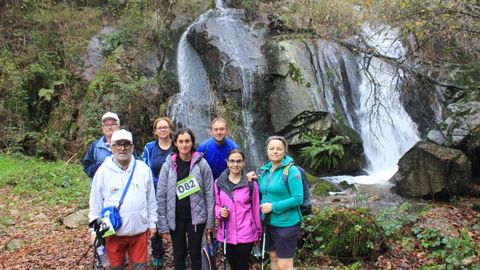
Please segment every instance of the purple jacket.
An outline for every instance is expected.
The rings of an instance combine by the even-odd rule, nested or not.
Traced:
[[[262,236],[262,227],[259,204],[260,202],[258,184],[254,180],[253,185],[252,199],[250,196],[250,190],[246,176],[243,176],[239,183],[231,191],[231,185],[227,185],[229,171],[226,169],[215,182],[214,188],[215,194],[215,216],[219,223],[219,227],[217,231],[217,240],[224,243],[224,223],[220,214],[220,209],[225,205],[229,210],[229,215],[226,222],[227,243],[235,245],[239,243],[249,243],[257,241]]]

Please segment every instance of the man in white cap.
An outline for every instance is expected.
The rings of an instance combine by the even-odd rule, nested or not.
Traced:
[[[153,237],[156,233],[157,207],[151,170],[145,163],[133,157],[134,147],[131,133],[123,129],[113,132],[111,140],[112,156],[107,157],[94,176],[91,189],[89,205],[90,205],[89,222],[94,221],[101,217],[102,209],[113,206],[118,207],[122,196],[125,196],[120,208],[120,216],[123,224],[116,230],[114,235],[106,237],[106,252],[111,270],[124,269],[125,256],[128,254],[131,269],[146,269],[147,263],[147,249],[148,239]]]
[[[85,172],[91,180],[92,179],[97,170],[106,158],[107,157],[112,155],[112,152],[110,148],[112,135],[114,131],[119,130],[120,122],[119,118],[117,114],[112,112],[107,112],[102,116],[101,120],[101,124],[103,136],[91,143],[88,148],[82,163]]]

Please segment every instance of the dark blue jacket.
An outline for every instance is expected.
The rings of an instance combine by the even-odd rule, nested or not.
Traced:
[[[112,154],[106,139],[104,135],[98,139],[94,141],[89,145],[82,163],[84,170],[88,177],[92,180],[97,170],[107,157],[111,156]],[[134,150],[133,155],[136,160],[138,156]]]
[[[157,141],[151,141],[145,145],[144,150],[142,156],[142,161],[146,163],[150,168],[152,172],[154,185],[155,187],[155,192],[157,187],[158,179],[158,173],[156,176],[154,173],[154,158],[156,155],[156,151],[158,151]],[[171,153],[171,152],[172,151],[168,152]]]

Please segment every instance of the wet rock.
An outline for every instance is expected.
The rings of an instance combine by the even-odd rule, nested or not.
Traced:
[[[480,102],[474,100],[470,101],[461,99],[456,102],[448,105],[443,114],[447,116],[443,121],[438,124],[436,129],[429,131],[428,135],[428,139],[444,146],[461,150],[466,154],[473,164],[479,164],[480,160]],[[480,166],[472,166],[472,175],[475,180],[480,176]]]
[[[86,227],[88,224],[88,217],[89,209],[84,209],[77,212],[71,214],[64,218],[63,222],[66,227],[71,229],[75,228]]]
[[[24,244],[22,240],[18,239],[14,239],[10,241],[9,241],[6,246],[6,250],[11,251],[17,250],[21,248],[23,245]]]
[[[267,56],[269,68],[270,72],[274,78],[270,100],[271,100],[269,107],[272,117],[271,121],[275,132],[282,130],[297,116],[306,111],[327,111],[325,101],[322,97],[319,88],[307,46],[302,41],[286,40],[287,41],[273,42],[269,44]]]
[[[420,142],[415,145],[402,157],[398,163],[399,170],[390,180],[396,184],[397,191],[401,196],[409,197],[448,198],[455,195],[463,195],[468,193],[469,185],[471,181],[471,163],[465,154],[458,150],[453,149],[427,142]]]

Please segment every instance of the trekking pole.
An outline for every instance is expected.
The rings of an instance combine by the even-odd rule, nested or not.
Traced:
[[[223,228],[224,240],[223,253],[224,257],[223,255],[224,263],[224,270],[227,270],[227,266],[226,251],[227,242],[226,225],[226,219],[224,219],[223,222]]]
[[[262,247],[261,258],[261,270],[264,270],[264,260],[265,250],[266,234],[267,224],[268,222],[269,214],[265,214],[264,222],[263,227]]]

